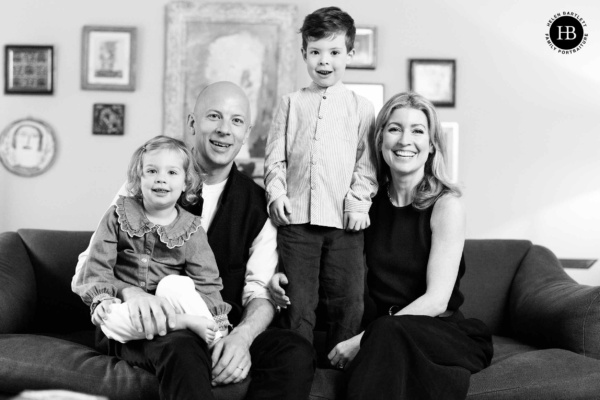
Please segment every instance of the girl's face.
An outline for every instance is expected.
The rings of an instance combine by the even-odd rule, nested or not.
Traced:
[[[163,149],[150,151],[145,153],[143,157],[141,181],[141,187],[144,203],[144,207],[148,210],[160,210],[174,206],[181,194],[185,189],[185,172],[182,155],[173,150]]]
[[[424,174],[424,167],[430,153],[433,153],[433,147],[431,144],[427,117],[423,111],[411,108],[400,108],[394,110],[383,129],[382,138],[382,154],[383,158],[390,168],[392,176],[397,174],[406,175],[415,174],[420,175],[419,178]]]

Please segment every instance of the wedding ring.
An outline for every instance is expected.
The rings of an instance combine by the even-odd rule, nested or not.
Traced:
[[[340,369],[344,369],[344,364],[340,362],[340,363],[337,364],[337,367]]]

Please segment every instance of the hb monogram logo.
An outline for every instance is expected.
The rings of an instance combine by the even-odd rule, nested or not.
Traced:
[[[587,41],[588,35],[584,29],[587,25],[585,21],[578,14],[571,12],[562,12],[554,15],[547,24],[549,30],[546,36],[546,43],[554,50],[563,54],[571,54],[580,50]]]

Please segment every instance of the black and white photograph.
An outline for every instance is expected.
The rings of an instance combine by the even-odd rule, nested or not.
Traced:
[[[0,4],[0,42],[4,88],[0,92],[0,399],[123,400],[201,399],[206,400],[532,400],[600,399],[600,9],[600,2],[589,0],[504,1],[284,0],[105,0],[100,2],[19,0]]]

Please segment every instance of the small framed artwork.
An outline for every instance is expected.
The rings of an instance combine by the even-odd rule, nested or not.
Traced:
[[[49,95],[53,93],[53,46],[5,45],[5,94],[36,94]]]
[[[456,69],[456,60],[419,59],[410,60],[409,73],[409,89],[418,93],[430,100],[434,105],[442,107],[455,107]]]
[[[84,26],[82,37],[82,60],[81,87],[85,90],[104,90],[131,91],[135,90],[136,44],[136,38],[137,28],[131,27]]]
[[[93,134],[98,135],[124,135],[125,105],[121,104],[93,104]]]
[[[19,176],[30,177],[42,174],[51,166],[55,159],[57,148],[56,139],[52,128],[44,122],[36,119],[28,118],[15,121],[2,131],[0,135],[0,160],[7,170]]]
[[[384,99],[384,84],[354,83],[345,83],[346,88],[353,91],[357,94],[366,98],[373,104],[376,116],[381,109],[383,105]]]
[[[459,125],[455,122],[441,122],[441,124],[443,135],[442,137],[444,141],[447,155],[446,162],[446,169],[448,173],[448,177],[452,183],[458,183],[459,152]]]
[[[376,67],[377,39],[376,34],[377,31],[375,26],[360,26],[356,28],[355,45],[355,53],[351,63],[348,64],[347,68],[358,69],[375,69]]]

